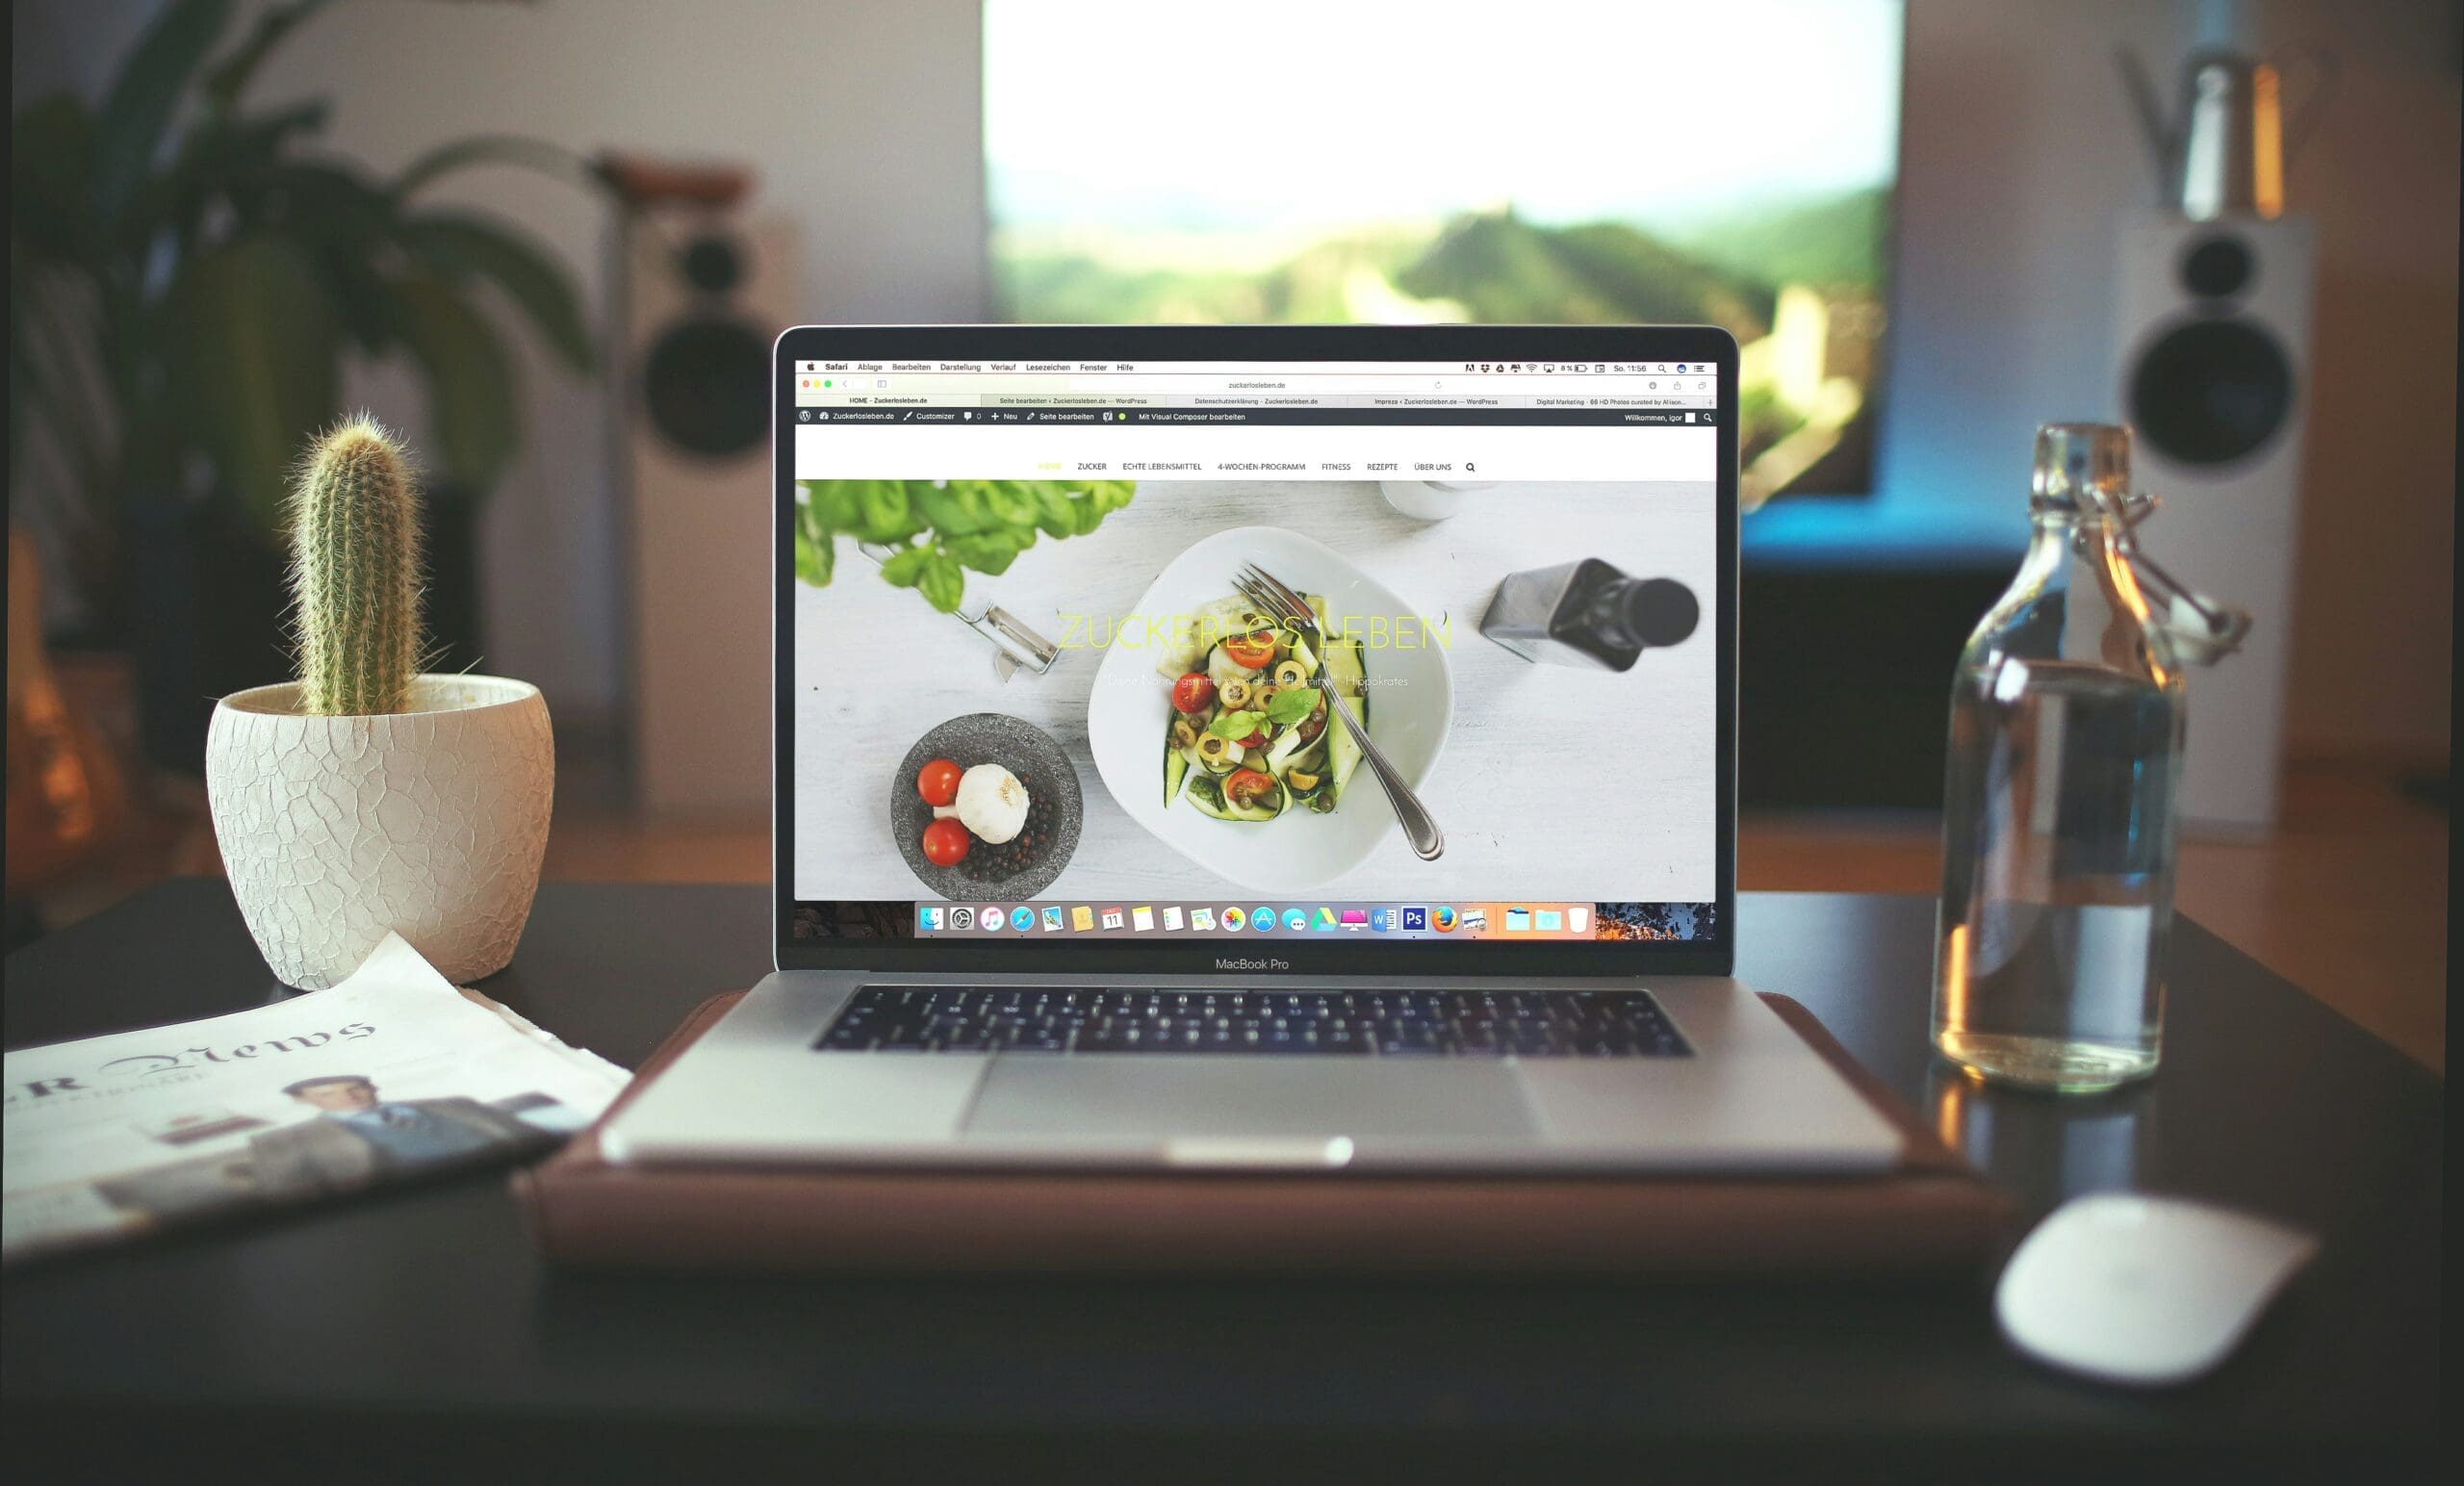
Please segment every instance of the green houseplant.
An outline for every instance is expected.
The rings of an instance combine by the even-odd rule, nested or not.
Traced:
[[[401,934],[450,980],[468,983],[503,967],[516,947],[537,885],[552,801],[553,753],[548,709],[538,690],[523,682],[476,675],[421,675],[419,495],[407,456],[391,433],[362,414],[322,435],[300,463],[287,512],[298,680],[236,692],[217,705],[207,732],[206,780],[216,833],[239,907],[268,962],[285,983],[315,989],[347,977],[389,932]]]
[[[597,185],[597,174],[570,153],[536,141],[492,137],[445,142],[387,178],[319,145],[332,108],[323,97],[259,107],[249,90],[268,57],[334,0],[275,0],[243,24],[235,0],[168,0],[93,106],[63,92],[27,102],[13,116],[11,316],[12,516],[49,529],[104,639],[146,645],[145,629],[180,627],[180,615],[135,612],[167,587],[194,586],[198,609],[244,604],[276,564],[288,463],[306,436],[335,421],[346,358],[406,359],[424,387],[438,490],[475,496],[493,484],[520,445],[521,416],[515,367],[482,296],[501,297],[565,366],[588,372],[595,353],[569,273],[552,254],[500,220],[430,202],[429,189],[457,171],[487,163],[513,163]],[[167,554],[130,549],[183,541],[201,525],[212,536],[167,583],[155,575]],[[240,662],[254,671],[278,637],[263,605]],[[169,682],[187,699],[227,689],[210,670]],[[194,713],[175,729],[193,748]]]

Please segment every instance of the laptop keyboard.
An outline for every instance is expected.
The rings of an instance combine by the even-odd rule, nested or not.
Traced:
[[[1069,1053],[1240,1053],[1407,1057],[1686,1057],[1691,1051],[1648,992],[1438,990],[1158,990],[875,986],[860,988],[815,1046],[827,1051]]]

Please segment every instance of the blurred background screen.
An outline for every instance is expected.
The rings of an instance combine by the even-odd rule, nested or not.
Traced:
[[[1245,24],[1205,8],[1080,4],[1057,26],[1049,6],[990,0],[984,12],[984,133],[993,299],[1000,318],[1017,321],[1706,322],[1729,329],[1742,346],[1742,457],[1748,495],[1864,495],[1873,488],[1899,139],[1902,17],[1898,0],[1755,0],[1716,6],[1621,6],[1554,13],[1557,24],[1424,28],[1399,10],[1326,8],[1303,30]]]

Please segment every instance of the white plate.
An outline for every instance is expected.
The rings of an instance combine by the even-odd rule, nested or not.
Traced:
[[[1388,632],[1417,633],[1422,611],[1314,539],[1279,527],[1250,526],[1220,531],[1196,542],[1163,571],[1119,626],[1094,679],[1087,722],[1097,773],[1125,812],[1171,848],[1232,883],[1270,896],[1300,894],[1333,882],[1364,863],[1399,826],[1391,806],[1365,760],[1355,771],[1336,810],[1322,816],[1298,809],[1265,824],[1219,821],[1202,814],[1185,798],[1165,805],[1163,756],[1172,680],[1155,670],[1163,652],[1141,641],[1206,603],[1233,595],[1232,579],[1244,563],[1253,563],[1298,591],[1324,596],[1330,625],[1339,630],[1348,617],[1363,631],[1383,617]],[[1378,643],[1372,629],[1364,638],[1364,662],[1371,706],[1367,730],[1403,778],[1419,790],[1438,759],[1451,722],[1452,682],[1444,648],[1422,635],[1418,644]]]

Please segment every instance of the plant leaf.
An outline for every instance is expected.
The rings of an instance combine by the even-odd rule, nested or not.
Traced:
[[[851,529],[857,523],[855,497],[847,482],[838,480],[810,480],[799,482],[805,497],[803,509],[820,531],[836,532]]]
[[[151,240],[167,226],[176,226],[192,235],[201,217],[217,199],[227,199],[242,228],[262,223],[283,143],[291,135],[322,130],[330,110],[324,99],[311,99],[244,119],[210,118],[188,133],[165,168],[146,177],[114,224],[116,240],[128,249],[143,253]]]
[[[398,223],[393,199],[363,174],[342,161],[327,159],[280,159],[268,162],[244,194],[243,210],[269,220],[278,220],[283,230],[311,247],[346,253],[364,265],[380,257]]]
[[[894,587],[915,587],[922,579],[925,568],[935,554],[931,546],[915,546],[904,549],[883,562],[881,571],[883,578]]]
[[[340,325],[314,262],[295,243],[270,233],[252,233],[211,250],[190,264],[171,289],[164,309],[174,392],[168,405],[184,409],[192,433],[210,454],[230,493],[269,530],[278,528],[290,467],[306,438],[334,415]]]
[[[289,4],[273,6],[261,13],[244,40],[208,72],[204,86],[205,94],[216,109],[229,111],[267,57],[292,31],[324,6],[330,0],[292,0]]]
[[[946,550],[953,558],[964,566],[995,576],[1007,571],[1020,551],[1033,543],[1036,537],[1035,529],[1030,526],[1015,531],[992,532],[954,539],[946,543]]]
[[[856,492],[860,519],[859,530],[864,540],[882,543],[903,540],[916,531],[908,496],[900,481],[876,480],[863,483]]]
[[[456,170],[479,164],[509,164],[582,182],[598,190],[606,185],[586,161],[568,147],[523,136],[476,136],[444,144],[416,159],[395,178],[392,188],[395,196],[405,199],[440,177]]]
[[[1027,525],[1036,522],[1040,514],[1040,504],[1032,489],[1019,482],[987,481],[984,488],[984,498],[987,507],[1001,524],[1012,526]]]
[[[808,506],[800,506],[793,529],[793,562],[795,575],[800,581],[816,588],[829,586],[834,566],[834,536],[826,529],[816,529]]]
[[[1056,538],[1065,538],[1075,534],[1077,529],[1074,509],[1065,490],[1057,483],[1040,483],[1036,490],[1039,506],[1038,524],[1044,532]]]
[[[1267,705],[1266,713],[1268,720],[1279,726],[1287,726],[1300,722],[1315,711],[1319,700],[1315,687],[1296,685],[1280,690]]]
[[[443,281],[416,268],[392,281],[396,333],[421,367],[425,384],[432,436],[443,474],[475,494],[492,486],[511,459],[519,445],[520,416],[516,379],[506,351],[483,317]]]
[[[1207,727],[1207,731],[1228,739],[1238,740],[1255,731],[1266,719],[1266,714],[1253,710],[1226,711],[1219,716]]]
[[[974,535],[987,530],[992,523],[974,481],[954,481],[944,485],[919,482],[913,497],[918,508],[937,532],[945,538]]]
[[[924,566],[918,587],[922,595],[933,607],[944,613],[952,613],[958,609],[963,596],[964,576],[960,565],[945,553],[935,550]]]
[[[474,273],[492,281],[526,317],[559,357],[578,372],[589,372],[595,360],[592,344],[573,283],[564,269],[549,254],[522,234],[473,214],[435,212],[400,222],[397,233],[406,250],[447,280],[457,282]]]
[[[90,252],[94,235],[86,194],[91,172],[94,120],[83,101],[63,91],[40,98],[18,112],[12,124],[12,238],[49,258],[72,258]]]
[[[284,160],[269,165],[244,211],[291,235],[317,257],[349,335],[371,356],[386,355],[398,345],[398,322],[403,313],[379,267],[392,257],[388,250],[396,222],[393,199],[354,169],[340,163],[317,160]]]
[[[223,174],[260,173],[273,164],[283,143],[294,134],[322,132],[331,115],[330,101],[313,97],[257,115],[236,117],[195,132],[191,138],[203,138],[213,145]]]
[[[173,0],[132,50],[98,112],[94,137],[94,180],[97,198],[106,217],[113,218],[137,195],[157,156],[167,126],[184,97],[192,75],[227,28],[231,0]]]

